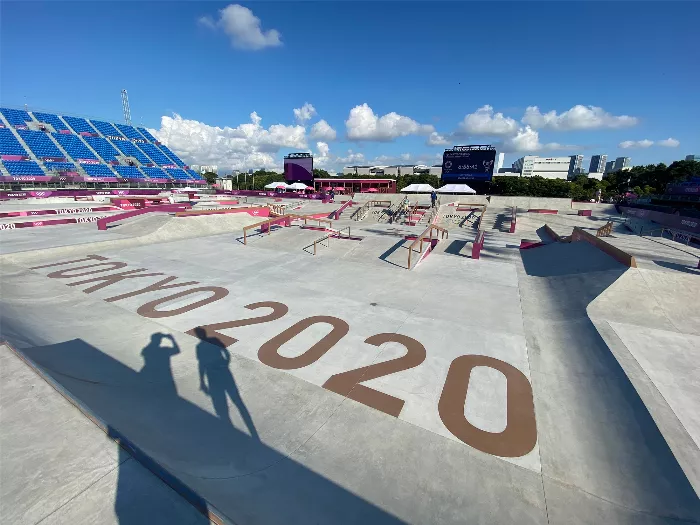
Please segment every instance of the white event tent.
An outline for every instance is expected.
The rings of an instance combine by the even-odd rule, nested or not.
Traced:
[[[446,194],[476,194],[476,191],[469,186],[465,184],[447,184],[436,190],[437,193]]]

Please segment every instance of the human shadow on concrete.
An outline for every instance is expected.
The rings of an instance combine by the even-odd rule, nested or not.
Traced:
[[[653,263],[659,266],[670,269],[682,272],[691,274],[700,275],[700,267],[687,264],[682,264],[668,261],[660,260],[653,260]]]
[[[700,516],[700,501],[652,416],[611,349],[588,315],[588,306],[629,269],[606,256],[609,260],[600,257],[596,248],[586,242],[575,242],[568,244],[554,244],[520,252],[527,274],[518,278],[535,404],[543,479],[551,523],[578,522],[574,516],[590,516],[595,508],[597,523],[638,522],[641,515],[647,515],[654,523],[689,520],[694,523]]]
[[[286,524],[295,523],[330,523],[348,525],[359,523],[399,525],[402,521],[290,458],[288,451],[280,452],[239,430],[228,421],[212,414],[174,391],[170,359],[160,358],[137,371],[79,338],[61,343],[24,349],[23,353],[38,366],[41,373],[51,378],[67,396],[85,411],[134,458],[200,510],[236,523]],[[131,459],[121,463],[115,509],[120,525],[134,525],[144,523],[191,523],[185,520],[160,521],[156,514],[141,514],[135,504],[147,512],[157,504],[146,505],[143,494],[133,488],[138,486]],[[189,387],[188,396],[197,399],[196,377],[179,382],[181,392]],[[149,354],[157,350],[148,343]],[[272,395],[269,403],[276,403]]]
[[[200,390],[210,397],[216,414],[224,421],[231,423],[227,398],[228,397],[237,408],[252,438],[260,440],[252,418],[241,396],[229,366],[231,358],[230,353],[226,346],[219,338],[207,335],[206,331],[201,327],[197,327],[194,332],[200,340],[196,350],[197,355]]]

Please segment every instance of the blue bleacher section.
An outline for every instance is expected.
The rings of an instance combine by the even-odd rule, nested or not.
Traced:
[[[66,171],[76,171],[76,168],[74,164],[70,162],[55,162],[47,161],[43,163],[49,171],[57,171],[61,172]]]
[[[141,167],[142,171],[150,178],[168,179],[172,178],[167,174],[161,169],[154,167]]]
[[[27,111],[8,108],[0,108],[0,111],[10,124],[14,126],[21,125],[26,125],[26,122],[33,121]]]
[[[142,164],[152,164],[152,161],[147,158],[142,151],[135,146],[133,142],[120,140],[115,140],[111,143],[120,150],[124,155],[134,157]]]
[[[195,172],[195,171],[191,169],[187,169],[186,172],[192,179],[199,180],[203,180],[203,177],[199,174]]]
[[[91,124],[102,134],[106,136],[114,136],[121,137],[121,135],[117,129],[111,123],[103,121],[95,120],[90,120]]]
[[[152,134],[150,134],[145,128],[141,127],[137,127],[138,131],[142,134],[144,138],[151,142],[156,142],[155,136],[154,138]]]
[[[64,158],[64,154],[59,150],[46,132],[20,129],[18,132],[20,136],[24,141],[32,152],[39,158]]]
[[[115,125],[122,134],[126,137],[130,139],[138,139],[143,140],[143,138],[139,132],[132,126],[117,123]]]
[[[3,161],[3,163],[9,173],[16,176],[29,175],[33,175],[44,176],[45,174],[36,162],[30,161]]]
[[[75,160],[82,159],[91,159],[98,160],[96,156],[89,149],[82,140],[82,138],[73,134],[68,134],[54,133],[52,135],[71,158]]]
[[[68,129],[68,126],[60,120],[60,119],[57,115],[53,114],[38,112],[32,112],[36,120],[49,124],[57,131],[64,130]]]
[[[63,116],[63,118],[76,133],[87,132],[92,133],[96,133],[96,131],[85,119],[78,117]]]
[[[98,154],[101,157],[108,162],[114,160],[119,153],[106,138],[87,136],[83,138],[87,144],[93,148]]]
[[[113,167],[122,178],[136,179],[143,179],[144,175],[140,172],[138,168],[133,166],[125,166],[118,165]]]
[[[170,159],[159,149],[155,145],[148,143],[144,143],[142,144],[138,144],[138,147],[155,162],[159,166],[172,165],[175,163]]]
[[[11,155],[21,155],[28,156],[28,153],[14,135],[10,129],[6,128],[0,128],[0,154]]]
[[[183,161],[179,159],[180,158],[166,146],[162,144],[161,143],[158,147],[171,159],[173,160],[176,165],[180,167],[184,167],[185,165]]]
[[[82,167],[89,176],[100,176],[115,177],[114,173],[107,165],[103,164],[81,164]]]
[[[190,180],[190,179],[184,171],[180,169],[167,168],[166,171],[170,176],[177,180]]]

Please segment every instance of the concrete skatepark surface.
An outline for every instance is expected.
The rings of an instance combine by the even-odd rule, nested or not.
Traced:
[[[243,246],[241,228],[260,219],[240,214],[217,217],[144,216],[98,233],[94,224],[71,226],[75,242],[35,234],[67,227],[0,232],[0,243],[12,245],[0,258],[2,295],[0,336],[15,349],[0,348],[3,366],[0,517],[10,523],[159,523],[199,523],[207,520],[241,524],[376,523],[700,523],[700,425],[697,418],[700,280],[692,267],[692,253],[616,231],[610,240],[635,250],[639,268],[627,268],[587,242],[551,243],[536,249],[518,250],[520,238],[535,238],[545,221],[555,228],[596,228],[616,218],[602,207],[592,217],[519,215],[517,233],[509,235],[498,221],[510,202],[494,207],[480,260],[470,258],[476,228],[449,224],[449,233],[421,263],[406,270],[408,236],[426,228],[351,219],[352,207],[332,226],[362,240],[332,238],[313,256],[305,247],[326,233],[294,226],[251,235]],[[338,207],[308,202],[302,213],[329,212]]]

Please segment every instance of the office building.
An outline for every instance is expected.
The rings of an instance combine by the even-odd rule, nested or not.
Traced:
[[[550,179],[567,179],[572,165],[574,162],[574,157],[581,157],[581,161],[583,156],[563,157],[541,157],[529,155],[516,160],[512,165],[513,169],[518,172],[524,177],[538,176]],[[580,160],[579,162],[579,170],[580,168]]]
[[[569,162],[569,166],[567,176],[571,176],[583,173],[582,169],[583,155],[573,155],[569,157],[570,161]]]
[[[605,174],[610,173],[614,171],[614,167],[615,161],[607,161],[605,165]]]
[[[696,161],[700,162],[700,155],[687,155],[685,159],[687,161]]]
[[[607,159],[607,155],[592,155],[589,170],[589,175],[592,173],[601,173],[605,172],[606,163]]]
[[[616,158],[614,166],[613,171],[619,171],[627,168],[628,170],[631,166],[631,159],[628,157],[620,157]]]

